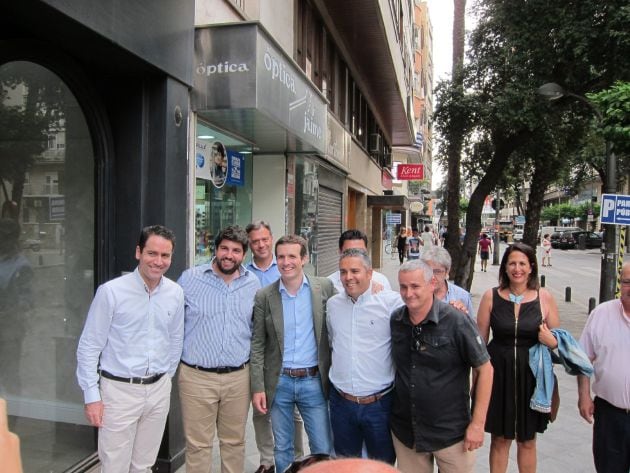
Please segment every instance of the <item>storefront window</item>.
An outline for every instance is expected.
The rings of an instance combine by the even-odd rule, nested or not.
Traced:
[[[0,395],[7,400],[10,429],[20,435],[24,472],[58,472],[66,470],[95,451],[95,430],[87,425],[83,413],[83,398],[75,378],[75,353],[78,339],[94,290],[94,164],[93,147],[84,116],[72,92],[54,73],[32,62],[18,61],[0,65]]]
[[[252,220],[252,173],[251,150],[248,145],[226,134],[200,123],[197,127],[195,162],[195,265],[208,263],[214,255],[214,239],[219,230],[230,225],[240,225],[244,227]]]

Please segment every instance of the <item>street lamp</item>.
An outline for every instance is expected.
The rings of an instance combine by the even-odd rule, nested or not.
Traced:
[[[601,303],[615,298],[617,271],[616,234],[617,225],[609,224],[605,224],[604,227],[605,232],[601,264],[599,302]],[[587,105],[595,114],[600,124],[603,124],[603,117],[601,113],[594,104],[585,97],[566,90],[561,86],[555,83],[545,83],[537,89],[537,93],[544,98],[550,101],[558,100],[563,97],[572,97]],[[606,139],[605,149],[606,169],[606,180],[604,189],[605,193],[612,194],[616,194],[616,162],[611,143]]]

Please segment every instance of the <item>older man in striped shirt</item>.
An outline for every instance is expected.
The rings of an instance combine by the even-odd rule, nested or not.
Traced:
[[[215,240],[216,253],[211,263],[192,268],[184,272],[178,282],[184,288],[185,304],[184,344],[179,375],[179,387],[186,444],[186,473],[209,472],[212,464],[212,448],[216,430],[220,442],[222,473],[242,473],[244,469],[245,447],[245,428],[250,400],[249,354],[252,335],[252,315],[255,295],[261,284],[255,274],[245,268],[242,264],[248,245],[248,237],[245,231],[236,225],[221,230]]]

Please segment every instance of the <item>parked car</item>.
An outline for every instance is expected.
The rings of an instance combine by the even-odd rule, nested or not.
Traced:
[[[586,248],[599,248],[602,244],[602,238],[594,232],[584,231],[568,231],[562,233],[558,242],[558,247],[564,249],[570,249],[578,247],[580,236],[584,234]]]
[[[550,238],[552,248],[559,248],[559,241],[562,234],[563,233],[558,231],[556,232],[551,233]]]
[[[519,242],[523,240],[523,231],[522,229],[518,229],[514,231],[513,239],[514,241]]]

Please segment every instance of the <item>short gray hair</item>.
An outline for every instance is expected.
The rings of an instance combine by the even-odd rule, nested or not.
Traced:
[[[406,272],[411,272],[419,270],[423,272],[424,280],[428,284],[433,276],[433,270],[428,264],[418,258],[413,260],[409,260],[402,264],[399,269],[399,273]]]
[[[371,261],[366,251],[362,249],[354,248],[346,250],[340,255],[340,263],[344,258],[353,257],[357,257],[361,259],[366,269],[372,269]]]
[[[452,261],[451,257],[447,250],[442,247],[436,246],[432,246],[424,249],[421,255],[421,260],[427,263],[432,263],[437,264],[444,267],[447,273],[451,267]]]
[[[263,220],[257,220],[247,225],[245,229],[248,236],[250,232],[254,231],[259,230],[262,228],[266,228],[270,233],[271,234],[272,232],[270,224]]]

